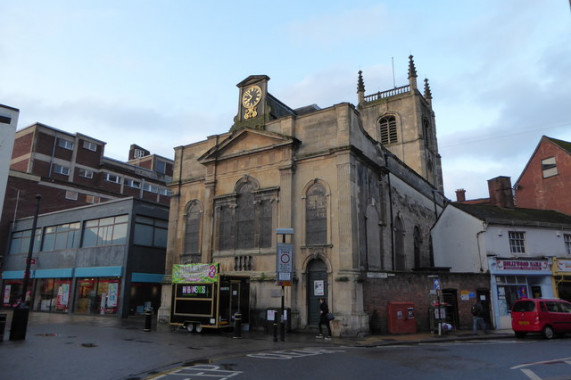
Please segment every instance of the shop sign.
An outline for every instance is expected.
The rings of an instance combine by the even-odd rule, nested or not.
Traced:
[[[571,260],[566,260],[558,259],[557,262],[557,270],[560,272],[571,272]]]
[[[219,263],[213,264],[174,264],[172,274],[172,283],[217,283],[219,276]]]
[[[512,270],[533,271],[543,271],[548,269],[548,262],[545,260],[504,260],[496,259],[498,270],[503,270],[508,271]]]

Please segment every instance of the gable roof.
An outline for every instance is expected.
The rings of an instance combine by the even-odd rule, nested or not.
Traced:
[[[514,184],[514,186],[518,184],[521,179],[526,172],[530,164],[537,152],[542,143],[546,141],[558,146],[560,148],[567,152],[566,153],[571,155],[571,143],[563,140],[556,139],[543,135],[533,152],[525,166],[520,175]]]
[[[489,224],[497,224],[515,226],[524,226],[571,229],[571,216],[556,211],[548,210],[543,210],[523,208],[504,208],[483,204],[469,204],[454,202],[449,205],[459,209]]]
[[[296,144],[300,141],[292,137],[269,131],[247,128],[243,128],[232,133],[225,139],[221,141],[216,145],[211,148],[198,158],[199,162],[205,163],[209,161],[230,158],[245,154],[249,154],[275,148],[284,145]],[[264,141],[261,145],[259,139],[249,144],[244,144],[245,141],[248,141],[248,137],[256,135],[262,138]],[[242,146],[237,145],[242,143]]]

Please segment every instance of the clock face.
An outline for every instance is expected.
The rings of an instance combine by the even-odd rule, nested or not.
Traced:
[[[255,106],[260,102],[262,93],[261,89],[257,86],[252,86],[245,90],[242,97],[242,103],[245,107],[250,108],[254,107]]]

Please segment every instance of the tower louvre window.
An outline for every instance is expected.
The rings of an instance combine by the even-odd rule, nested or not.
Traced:
[[[397,133],[396,118],[393,116],[386,116],[380,119],[380,140],[382,144],[390,144],[398,142],[398,137]]]

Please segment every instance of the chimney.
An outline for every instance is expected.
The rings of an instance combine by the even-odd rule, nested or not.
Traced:
[[[465,202],[466,200],[466,190],[464,189],[457,189],[456,192],[456,198],[457,202]]]
[[[488,185],[490,201],[491,205],[504,208],[514,208],[514,200],[512,190],[510,177],[501,176],[488,180]]]

